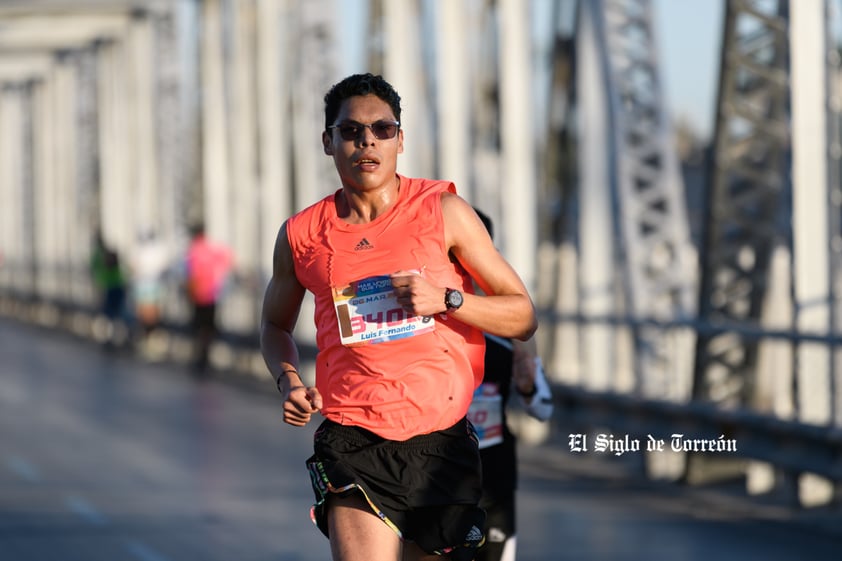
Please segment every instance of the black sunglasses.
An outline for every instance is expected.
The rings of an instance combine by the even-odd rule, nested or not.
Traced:
[[[338,124],[328,126],[327,129],[337,129],[341,138],[345,141],[353,141],[359,138],[365,128],[369,128],[377,139],[384,140],[395,138],[401,122],[389,120],[380,120],[368,125],[352,121],[344,121]]]

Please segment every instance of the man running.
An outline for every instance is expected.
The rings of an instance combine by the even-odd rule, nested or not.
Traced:
[[[305,426],[318,411],[325,419],[314,435],[314,454],[307,462],[315,494],[314,520],[329,540],[334,561],[380,561],[448,559],[468,561],[483,541],[484,512],[477,506],[481,496],[479,453],[475,434],[466,416],[473,392],[483,378],[484,332],[526,341],[537,328],[534,306],[521,279],[498,252],[472,206],[456,195],[453,183],[405,177],[397,173],[397,157],[403,150],[400,97],[380,75],[352,75],[333,86],[325,97],[324,153],[333,158],[341,187],[331,195],[287,220],[281,227],[274,250],[273,273],[265,295],[261,328],[262,353],[283,397],[284,421],[293,426]],[[299,354],[292,335],[306,290],[314,295],[318,350],[315,386],[306,386],[298,372]],[[484,294],[473,294],[474,281]]]

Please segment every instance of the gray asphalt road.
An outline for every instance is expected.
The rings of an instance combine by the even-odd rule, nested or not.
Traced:
[[[270,384],[233,382],[220,376],[207,381],[194,380],[181,366],[146,364],[127,354],[105,352],[87,341],[0,319],[0,561],[320,561],[329,559],[327,542],[308,520],[311,492],[303,463],[310,450],[312,427],[298,430],[282,424],[277,396]],[[793,521],[789,512],[776,507],[754,507],[728,493],[654,484],[630,477],[624,466],[589,457],[572,457],[554,445],[521,448],[520,561],[710,560],[837,560],[842,558],[842,541],[833,535]]]

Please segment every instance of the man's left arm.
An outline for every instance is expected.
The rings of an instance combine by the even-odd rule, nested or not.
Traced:
[[[495,247],[484,225],[474,210],[466,201],[455,195],[445,194],[442,198],[442,206],[445,223],[446,246],[480,288],[484,294],[465,294],[463,305],[457,310],[450,312],[454,317],[487,333],[527,341],[538,328],[534,305],[520,276]]]
[[[495,248],[483,223],[470,205],[458,196],[444,192],[441,203],[444,217],[446,245],[449,252],[454,256],[482,290],[483,295],[464,293],[462,305],[457,309],[448,310],[445,301],[446,290],[451,287],[435,286],[419,275],[405,271],[400,271],[392,275],[392,284],[398,302],[405,310],[418,316],[428,316],[440,313],[447,313],[453,317],[484,332],[502,337],[528,340],[538,328],[534,306],[525,286],[517,273]]]
[[[546,421],[552,415],[553,407],[552,393],[545,375],[542,361],[538,353],[534,338],[525,342],[513,341],[513,363],[512,382],[515,390],[519,396],[526,411],[532,417],[541,421]]]

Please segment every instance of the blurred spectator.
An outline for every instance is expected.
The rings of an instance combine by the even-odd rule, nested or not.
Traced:
[[[517,470],[516,438],[508,426],[507,410],[512,403],[510,399],[514,393],[519,397],[519,404],[528,415],[541,421],[549,419],[553,410],[551,390],[545,376],[534,338],[524,342],[485,334],[486,346],[483,381],[475,391],[468,415],[477,432],[481,457],[483,494],[479,505],[487,512],[485,531],[486,543],[476,551],[475,561],[514,561],[516,557],[516,504]],[[493,223],[487,215],[475,208],[475,210],[493,239]]]
[[[101,232],[96,231],[90,266],[93,281],[100,299],[100,316],[95,326],[95,335],[110,348],[119,342],[123,342],[127,334],[126,280],[117,251],[106,244]]]
[[[163,278],[170,264],[170,257],[166,247],[153,231],[148,231],[139,235],[137,243],[131,258],[132,294],[135,313],[140,331],[139,336],[139,349],[144,356],[151,357],[157,353],[156,346],[156,330],[160,323],[161,305],[163,290]]]
[[[199,224],[192,229],[192,240],[188,249],[186,258],[187,290],[193,309],[192,325],[194,333],[194,370],[199,376],[208,374],[210,348],[217,333],[216,307],[226,280],[233,265],[233,258],[229,248],[211,241],[205,235],[204,225]]]

